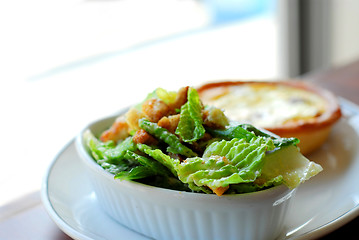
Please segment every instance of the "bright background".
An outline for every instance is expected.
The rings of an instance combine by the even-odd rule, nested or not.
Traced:
[[[278,58],[277,31],[274,1],[239,1],[145,0],[77,0],[47,1],[43,0],[21,1],[0,2],[0,91],[1,114],[0,137],[1,154],[0,159],[0,206],[24,195],[40,189],[43,176],[49,165],[58,152],[90,121],[111,114],[143,98],[150,91],[160,86],[171,89],[176,89],[184,85],[196,85],[204,81],[221,78],[274,78],[279,76]]]

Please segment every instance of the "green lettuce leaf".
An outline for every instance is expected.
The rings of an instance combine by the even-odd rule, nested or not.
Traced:
[[[185,183],[193,183],[197,186],[207,186],[214,189],[215,188],[229,186],[227,185],[242,182],[246,181],[240,177],[239,170],[234,166],[226,163],[220,158],[214,158],[206,159],[198,157],[189,158],[185,161],[179,165],[177,167],[178,176],[181,181]]]
[[[203,107],[198,94],[196,90],[190,87],[187,94],[188,101],[181,107],[180,120],[178,126],[176,130],[176,134],[180,136],[183,141],[191,143],[203,137],[205,132],[205,129],[202,124],[203,123],[201,110],[202,111]]]
[[[115,161],[108,159],[108,156],[113,156],[113,154],[109,154],[109,152],[113,152],[116,147],[115,143],[112,141],[104,142],[99,141],[89,130],[84,133],[84,139],[88,148],[89,148],[91,154],[96,162],[105,170],[115,175],[123,171],[128,171],[137,166],[137,163],[130,160],[124,159],[121,157],[122,160],[117,162],[116,164],[112,163]]]
[[[171,103],[175,102],[177,96],[177,92],[173,91],[168,91],[162,88],[158,88],[153,91],[154,92],[149,93],[143,101],[134,106],[134,108],[140,111],[142,111],[142,107],[143,103],[150,99],[156,98],[161,100],[167,104],[171,104]]]
[[[226,193],[231,194],[238,194],[245,193],[254,192],[262,190],[276,186],[281,185],[283,182],[283,177],[281,176],[277,176],[279,177],[274,178],[263,183],[259,181],[252,182],[248,183],[232,184]]]
[[[191,192],[192,191],[188,186],[188,184],[185,184],[180,181],[177,177],[173,176],[170,176],[156,175],[145,179],[139,179],[136,181],[152,186],[169,189],[181,191]]]
[[[189,157],[197,156],[198,155],[189,148],[182,144],[180,140],[176,135],[171,133],[166,129],[159,126],[155,123],[153,123],[146,119],[140,119],[139,122],[139,127],[143,129],[147,132],[155,137],[155,138],[160,140],[164,142],[169,145],[167,151],[176,154],[180,154]]]
[[[206,128],[206,129],[211,135],[215,137],[219,137],[224,139],[229,140],[234,138],[245,139],[249,142],[253,137],[258,136],[269,138],[271,138],[273,142],[276,147],[283,147],[292,145],[296,145],[299,143],[299,139],[295,138],[278,138],[268,134],[256,128],[252,125],[248,124],[241,124],[237,125],[232,125],[225,128],[227,129],[218,129]]]
[[[265,137],[272,138],[273,142],[276,147],[284,147],[292,145],[296,145],[299,144],[300,140],[296,138],[293,137],[289,138],[278,138],[268,134],[258,129],[252,125],[250,124],[240,124],[239,126],[246,130],[250,132],[252,132],[257,136],[261,136]]]
[[[90,150],[91,154],[94,158],[96,160],[104,159],[105,153],[106,151],[115,147],[115,143],[113,141],[109,141],[104,143],[97,139],[90,130],[86,130],[88,131],[85,131],[83,136],[85,143],[85,144],[88,148]]]
[[[123,160],[125,159],[125,155],[127,151],[127,150],[134,151],[136,150],[136,144],[133,142],[132,137],[129,137],[124,140],[118,144],[117,145],[113,142],[112,141],[106,142],[102,142],[95,137],[90,131],[86,131],[84,134],[84,138],[88,147],[89,147],[91,153],[96,160],[99,160],[104,159],[107,163],[114,164],[118,164]]]
[[[230,161],[231,164],[237,166],[235,167],[241,168],[250,162],[254,163],[256,159],[261,160],[264,156],[267,151],[272,151],[275,147],[271,139],[260,137],[253,137],[249,142],[244,139],[237,139],[235,138],[229,141],[223,140],[215,142],[209,145],[203,154],[203,158],[208,158],[214,155],[223,156]]]
[[[298,185],[316,175],[323,170],[321,166],[309,160],[300,153],[299,149],[295,146],[288,146],[282,148],[267,155],[264,160],[264,164],[262,170],[262,174],[261,178],[268,180],[279,176],[283,177],[284,184],[293,189],[297,187]]]
[[[107,160],[101,159],[103,160],[98,160],[97,163],[105,170],[115,175],[119,173],[119,172],[128,171],[137,166],[139,166],[134,162],[126,160],[121,161],[119,164],[112,164],[105,161]]]
[[[144,144],[138,144],[137,146],[140,151],[148,155],[169,169],[173,174],[173,175],[177,176],[177,173],[175,167],[179,164],[179,160],[177,159],[172,158],[168,155],[164,153],[159,149],[153,149],[149,146]]]
[[[230,140],[234,138],[240,139],[244,139],[247,141],[249,141],[256,136],[253,132],[248,131],[241,127],[241,125],[236,125],[234,126],[228,126],[227,128],[223,129],[218,129],[206,128],[207,131],[214,137],[218,137],[226,140]]]
[[[126,155],[124,156],[128,159],[133,159],[131,160],[136,161],[143,166],[147,167],[149,169],[153,172],[153,175],[160,175],[167,176],[170,174],[167,168],[163,165],[154,159],[143,156],[131,151],[127,151]]]
[[[128,137],[123,141],[118,144],[117,145],[116,147],[112,148],[109,149],[104,152],[104,158],[107,159],[107,162],[115,164],[121,163],[120,162],[125,159],[125,155],[127,151],[127,150],[134,151],[137,149],[136,146],[137,145],[133,142],[132,137]]]
[[[149,168],[145,166],[136,166],[127,171],[122,171],[117,173],[114,178],[116,179],[125,180],[133,180],[140,179],[148,177],[155,175],[155,174],[152,169]]]
[[[261,169],[263,165],[263,160],[266,152],[275,149],[271,139],[261,138],[262,137],[253,139],[249,142],[243,139],[233,139],[229,141],[224,140],[212,143],[205,151],[203,157],[188,158],[183,162],[175,167],[179,178],[179,179],[185,183],[193,183],[199,186],[207,186],[213,189],[220,187],[226,187],[231,184],[235,184],[247,182],[253,182],[261,173]]]
[[[172,91],[168,91],[162,88],[157,88],[155,91],[157,97],[161,100],[167,104],[171,104],[175,102],[176,101],[177,93],[178,92]]]

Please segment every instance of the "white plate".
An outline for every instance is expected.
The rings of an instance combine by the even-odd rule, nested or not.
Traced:
[[[328,140],[321,149],[314,153],[308,158],[321,164],[324,169],[322,173],[299,187],[295,197],[285,231],[281,238],[286,239],[310,239],[320,237],[340,227],[359,215],[359,189],[357,185],[359,181],[359,155],[358,151],[359,141],[359,107],[346,100],[341,99],[341,105],[345,116],[334,128]],[[73,140],[56,157],[45,175],[42,188],[42,199],[46,209],[57,225],[70,236],[77,239],[148,239],[148,238],[122,226],[104,213],[98,203],[85,174],[81,167],[81,163],[76,151]]]

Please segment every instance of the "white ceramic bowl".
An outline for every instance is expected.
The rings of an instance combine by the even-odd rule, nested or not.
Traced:
[[[108,215],[123,225],[140,233],[155,239],[202,239],[206,240],[215,239],[275,239],[282,232],[289,206],[295,192],[282,185],[258,192],[253,193],[218,196],[214,194],[207,194],[184,192],[155,187],[131,181],[122,180],[115,180],[113,175],[102,169],[93,159],[84,144],[83,134],[88,128],[96,135],[109,127],[116,117],[110,117],[92,123],[81,132],[77,138],[76,146],[83,163],[84,171],[86,171],[91,182],[99,204]]]

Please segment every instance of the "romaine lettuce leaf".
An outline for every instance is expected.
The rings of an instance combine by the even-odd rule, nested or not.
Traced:
[[[143,156],[131,151],[127,151],[126,155],[125,156],[126,159],[130,159],[137,162],[143,166],[147,167],[149,169],[153,172],[153,175],[159,175],[168,176],[170,173],[166,167],[154,159]]]
[[[137,166],[139,166],[134,162],[126,160],[122,160],[119,164],[113,164],[106,162],[103,158],[102,160],[98,160],[97,163],[106,171],[115,175],[123,171],[128,171]]]
[[[274,150],[274,146],[271,140],[269,139],[259,137],[248,142],[243,139],[233,139],[229,141],[224,140],[212,143],[205,151],[202,158],[198,157],[188,158],[183,162],[175,167],[178,175],[179,179],[185,183],[194,183],[198,186],[207,186],[212,189],[215,189],[221,187],[226,187],[230,184],[235,184],[247,182],[253,182],[261,173],[261,169],[263,165],[263,160],[266,151]]]
[[[229,126],[225,129],[218,129],[206,128],[206,129],[211,135],[215,137],[219,137],[226,140],[230,140],[234,138],[240,139],[244,139],[247,141],[249,141],[256,136],[253,132],[248,131],[241,127],[241,125],[236,125],[234,126]]]
[[[188,90],[187,97],[188,99],[186,103],[181,107],[180,120],[176,130],[176,134],[180,136],[183,141],[191,143],[203,137],[205,132],[205,129],[202,124],[203,123],[201,110],[202,111],[203,107],[198,94],[196,90],[190,87]]]
[[[96,138],[90,130],[88,130],[84,132],[83,136],[85,143],[85,144],[89,149],[91,153],[91,154],[94,158],[96,160],[104,159],[105,152],[109,149],[113,148],[115,147],[115,143],[113,141],[103,142],[102,142]]]
[[[140,165],[130,169],[131,170],[126,171],[122,171],[117,173],[114,178],[116,179],[125,180],[133,180],[140,179],[148,177],[155,175],[155,174],[152,169],[149,168],[145,166]]]
[[[264,164],[262,170],[262,174],[261,178],[268,180],[279,176],[283,177],[284,184],[293,189],[297,187],[301,183],[307,180],[316,175],[323,170],[321,166],[309,160],[301,154],[298,148],[294,146],[288,146],[282,148],[267,155],[264,160]]]
[[[136,145],[133,141],[132,137],[128,137],[117,145],[115,148],[108,149],[108,150],[104,152],[104,156],[107,160],[110,163],[117,164],[126,157],[125,156],[125,155],[128,150],[133,151],[137,150]]]
[[[143,101],[134,106],[134,108],[140,111],[142,110],[142,107],[143,103],[150,99],[156,98],[161,100],[167,104],[171,104],[174,102],[175,102],[177,96],[177,92],[173,91],[168,91],[162,88],[158,88],[153,91],[154,92],[149,93]]]
[[[275,137],[272,135],[270,135],[262,131],[250,124],[240,124],[239,126],[246,130],[250,132],[252,132],[257,136],[261,136],[265,137],[272,138],[273,142],[276,147],[283,147],[291,145],[295,145],[299,144],[300,140],[296,138],[293,137],[289,138],[283,138]]]
[[[244,139],[239,139],[235,138],[229,141],[223,140],[216,142],[214,142],[208,146],[203,155],[204,159],[214,155],[223,156],[230,161],[231,164],[241,168],[251,161],[254,162],[254,159],[250,158],[259,158],[259,159],[263,158],[266,152],[274,150],[275,147],[271,139],[267,138],[259,137],[255,137],[248,141]],[[257,157],[253,156],[257,154]]]
[[[176,154],[180,154],[189,157],[197,156],[198,155],[189,148],[182,144],[180,140],[176,135],[171,133],[166,129],[159,126],[155,123],[150,122],[146,119],[140,119],[139,122],[139,127],[143,129],[147,132],[152,135],[156,138],[164,142],[169,145],[167,151]]]
[[[159,149],[153,149],[149,146],[144,144],[137,144],[138,149],[142,152],[148,155],[169,169],[173,174],[173,175],[177,176],[177,173],[175,167],[179,164],[179,160],[177,159],[172,158],[168,155],[164,153]]]
[[[262,182],[257,180],[253,182],[248,183],[232,184],[226,193],[231,194],[238,194],[245,193],[254,192],[262,190],[276,186],[281,185],[283,182],[283,178],[282,176],[278,176],[278,177],[271,179],[272,180]]]
[[[206,159],[198,157],[190,158],[187,159],[176,167],[178,174],[180,180],[185,183],[193,183],[197,186],[207,186],[213,189],[220,187],[225,187],[231,184],[245,182],[245,180],[241,178],[239,171],[235,166],[228,164],[221,158],[217,158],[213,157]]]
[[[105,143],[98,140],[90,131],[86,131],[84,134],[84,138],[86,142],[86,143],[90,150],[92,155],[97,161],[102,159],[111,164],[119,164],[124,158],[127,150],[134,151],[136,150],[136,145],[133,141],[131,136],[127,138],[118,144],[116,146],[115,143],[111,141]]]
[[[177,96],[177,92],[173,91],[168,91],[162,88],[157,88],[155,91],[156,94],[158,98],[167,104],[171,104],[175,102]]]
[[[291,145],[296,145],[299,143],[299,139],[295,138],[277,138],[262,131],[249,124],[239,124],[237,125],[233,125],[229,126],[225,129],[218,129],[206,128],[206,129],[211,135],[215,137],[219,137],[224,139],[229,140],[234,138],[245,139],[249,142],[253,137],[258,136],[269,138],[271,138],[273,142],[276,147],[283,147]]]
[[[130,170],[138,165],[137,163],[130,160],[124,159],[123,159],[115,164],[110,161],[107,159],[107,155],[109,151],[111,151],[117,147],[113,141],[104,142],[106,143],[100,141],[93,135],[91,131],[89,131],[89,130],[84,132],[84,139],[89,149],[91,154],[96,162],[105,170],[115,175],[121,172]]]

